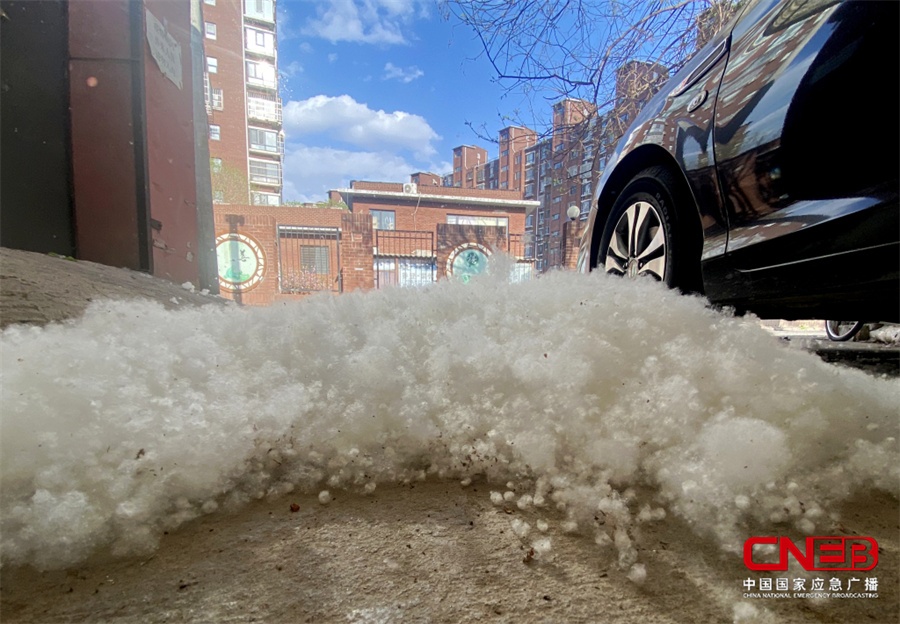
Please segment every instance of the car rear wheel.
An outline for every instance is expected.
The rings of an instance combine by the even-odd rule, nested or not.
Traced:
[[[671,173],[663,167],[654,167],[641,172],[628,184],[614,205],[607,221],[600,247],[597,267],[610,274],[634,278],[646,276],[687,291],[700,290],[699,269],[699,247],[689,235],[688,228],[679,222],[679,215],[676,209],[677,185]]]
[[[862,321],[845,321],[827,320],[825,324],[826,334],[830,340],[839,342],[848,341],[854,337],[861,330],[865,323]]]

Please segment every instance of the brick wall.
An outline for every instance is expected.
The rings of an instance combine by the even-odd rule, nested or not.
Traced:
[[[374,287],[373,234],[371,218],[368,214],[354,214],[345,212],[342,216],[342,236],[341,243],[343,291],[348,292],[356,290],[367,290]]]
[[[283,269],[288,274],[299,266],[298,249],[309,242],[294,239],[279,241],[278,226],[298,226],[340,229],[340,242],[316,241],[315,246],[328,246],[332,272],[339,281],[342,292],[375,288],[373,245],[374,237],[370,209],[391,209],[395,211],[396,229],[434,233],[438,279],[445,278],[449,256],[460,246],[471,243],[480,245],[493,252],[508,252],[508,234],[521,235],[524,230],[524,210],[510,211],[494,209],[475,210],[465,204],[403,205],[376,200],[371,202],[354,201],[355,212],[337,209],[279,206],[214,205],[217,237],[233,234],[247,237],[263,258],[262,277],[250,287],[236,290],[220,279],[223,295],[247,305],[269,305],[276,302],[301,298],[310,293],[286,293],[280,291],[279,271]],[[487,226],[455,225],[447,224],[447,214],[457,214],[508,218],[509,228]],[[282,252],[289,254],[284,267],[280,267],[279,246]]]
[[[245,236],[258,246],[261,253],[263,269],[262,278],[250,288],[236,290],[220,279],[221,295],[247,305],[267,305],[273,302],[278,290],[278,253],[276,237],[277,231],[275,219],[268,215],[254,215],[242,213],[241,207],[215,206],[215,224],[217,243],[223,245],[221,237],[231,234],[239,234]],[[224,268],[220,266],[220,275]],[[227,208],[238,208],[232,211]]]
[[[409,205],[399,205],[395,203],[387,203],[382,200],[354,200],[354,214],[368,213],[372,210],[389,210],[395,212],[395,226],[396,230],[427,231],[436,232],[438,224],[446,224],[448,215],[462,215],[509,218],[509,228],[512,233],[523,233],[525,219],[524,210],[513,211],[499,210],[487,208],[483,209],[474,209],[470,206],[453,204],[433,204],[426,202],[417,206],[413,203]]]
[[[564,240],[563,247],[564,251],[561,260],[561,266],[569,270],[575,270],[577,267],[577,261],[584,221],[567,221],[563,226],[562,236],[564,236]]]
[[[491,253],[508,252],[507,229],[498,227],[458,225],[442,223],[437,226],[436,254],[438,279],[444,279],[448,274],[448,261],[455,250],[464,245],[471,244],[476,244],[488,249]]]
[[[428,172],[419,172],[411,175],[411,181],[420,186],[441,186],[442,182],[441,176]]]

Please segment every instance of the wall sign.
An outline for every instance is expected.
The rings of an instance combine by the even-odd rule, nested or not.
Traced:
[[[219,281],[222,288],[231,292],[242,292],[253,288],[262,280],[265,270],[265,256],[259,244],[250,237],[235,233],[229,233],[217,236],[216,247]]]
[[[151,54],[163,74],[181,90],[183,86],[182,75],[182,67],[181,46],[167,31],[165,25],[156,18],[150,11],[146,9],[146,35]]]

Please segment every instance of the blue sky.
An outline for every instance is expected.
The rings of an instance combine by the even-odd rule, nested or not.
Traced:
[[[323,201],[329,189],[347,186],[352,179],[406,182],[415,171],[450,172],[453,147],[464,144],[481,144],[493,159],[497,147],[479,139],[466,122],[485,127],[492,138],[506,124],[500,116],[514,112],[522,97],[506,96],[502,87],[492,81],[492,68],[484,58],[474,60],[481,46],[467,27],[443,19],[436,3],[418,0],[278,0],[280,90],[284,104],[285,158],[284,201]]]

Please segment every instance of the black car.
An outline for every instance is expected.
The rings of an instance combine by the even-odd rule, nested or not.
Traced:
[[[649,101],[620,141],[598,185],[579,254],[580,271],[601,270],[631,277],[648,275],[686,291],[702,292],[714,303],[772,318],[853,318],[900,321],[900,227],[898,201],[900,182],[900,45],[900,3],[892,1],[749,0],[737,18],[698,53]]]

